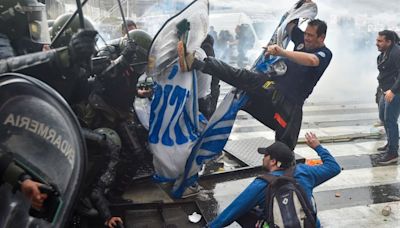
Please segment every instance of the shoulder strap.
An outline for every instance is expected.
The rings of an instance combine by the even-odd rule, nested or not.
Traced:
[[[266,214],[263,216],[269,225],[272,225],[269,221],[273,221],[273,217],[272,218],[270,217],[274,215],[270,211],[269,205],[272,197],[270,193],[274,184],[279,177],[280,176],[275,176],[271,174],[265,174],[257,177],[257,178],[265,180],[268,184],[264,191],[265,191],[265,203],[266,211],[265,209]],[[269,226],[271,227],[273,226]]]
[[[276,176],[269,173],[262,175],[261,175],[256,178],[262,179],[268,182],[268,183],[272,183],[273,182],[279,178],[286,177],[293,177],[294,172],[296,167],[294,166],[292,166],[285,170],[285,171],[283,175],[281,176]]]
[[[256,178],[262,179],[266,181],[270,184],[274,182],[278,177],[279,176],[275,176],[271,174],[263,174],[265,175],[261,175]]]
[[[276,176],[269,173],[262,175],[261,175],[256,178],[262,179],[268,182],[269,183],[271,183],[275,181],[279,178],[286,177],[293,177],[294,172],[295,170],[295,166],[292,166],[285,170],[284,174],[280,176]],[[288,179],[286,178],[285,178],[283,179]]]

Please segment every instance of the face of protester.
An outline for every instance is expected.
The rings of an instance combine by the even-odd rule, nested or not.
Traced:
[[[264,155],[263,162],[263,168],[268,172],[272,171],[271,169],[275,164],[276,166],[276,161],[275,159],[271,159],[270,155]]]
[[[378,49],[378,51],[383,52],[385,52],[390,47],[391,43],[391,41],[386,39],[386,37],[384,36],[378,35],[378,37],[376,39],[376,45]]]
[[[128,31],[130,31],[138,28],[134,25],[129,25],[128,27]]]
[[[317,35],[317,26],[312,26],[308,25],[304,33],[304,41],[305,49],[310,50],[312,50],[323,46],[324,44],[325,34],[323,34],[320,36]]]
[[[128,28],[128,32],[134,30],[138,28],[134,25],[128,25],[127,28]],[[125,28],[123,28],[122,31],[123,36],[127,35],[126,34]]]

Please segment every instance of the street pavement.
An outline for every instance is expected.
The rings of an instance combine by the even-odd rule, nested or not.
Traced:
[[[318,216],[323,227],[400,227],[400,168],[397,164],[385,166],[381,166],[376,163],[378,156],[376,148],[385,144],[385,136],[381,138],[358,138],[323,144],[337,160],[343,169],[339,175],[316,188],[314,193],[318,208]],[[302,128],[299,139],[303,141],[305,132],[311,131],[316,133],[318,137],[331,138],[352,135],[372,135],[378,132],[383,133],[383,127],[373,127],[378,119],[376,103],[345,102],[340,104],[318,103],[305,103]],[[206,186],[202,196],[197,197],[201,201],[210,200],[214,202],[210,208],[214,215],[220,213],[255,177],[249,177],[242,179],[217,182],[211,186]],[[274,141],[274,132],[264,126],[245,112],[239,112],[230,140],[241,140],[262,137]],[[316,153],[304,144],[300,142],[294,151],[298,154],[308,159],[318,158]],[[222,83],[221,90],[222,97],[231,87],[227,85]],[[382,215],[382,211],[385,206],[391,207],[391,213],[387,216]],[[229,227],[239,227],[236,223]]]

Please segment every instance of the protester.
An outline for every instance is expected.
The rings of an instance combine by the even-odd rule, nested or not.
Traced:
[[[205,116],[208,121],[214,112],[215,112],[220,92],[219,79],[215,77],[211,77],[201,72],[198,72],[198,93],[199,111]],[[214,44],[214,40],[211,35],[207,35],[207,36],[203,42],[202,41],[201,48],[205,51],[205,55],[215,57],[215,54],[213,46]]]
[[[128,31],[128,32],[133,30],[137,29],[137,25],[136,24],[133,20],[128,19],[126,20],[126,24]],[[123,38],[126,34],[126,28],[124,23],[122,23],[121,26],[121,31]]]
[[[382,90],[383,94],[380,98],[379,105],[379,118],[384,122],[384,126],[387,137],[387,143],[382,147],[378,148],[378,151],[384,151],[383,157],[379,159],[378,163],[384,165],[394,163],[396,163],[398,159],[399,137],[398,120],[400,112],[400,54],[399,37],[394,31],[384,30],[379,32],[376,41],[376,46],[381,53],[377,59],[377,63],[379,74],[377,78],[379,83],[379,88]]]
[[[209,227],[215,228],[227,226],[233,222],[236,221],[244,227],[255,227],[256,222],[263,219],[267,213],[265,200],[266,194],[265,190],[268,185],[266,181],[260,178],[256,178],[222,213],[209,224]],[[303,189],[308,197],[309,202],[313,205],[313,189],[319,185],[339,174],[341,170],[340,167],[328,150],[321,145],[316,135],[310,132],[305,135],[307,145],[311,148],[315,150],[324,164],[314,166],[310,166],[303,164],[296,164],[293,176]],[[266,148],[259,148],[258,152],[264,155],[263,162],[263,168],[269,173],[276,176],[280,176],[294,164],[294,152],[284,144],[280,142],[276,142]],[[320,226],[319,221],[317,221],[317,227]],[[257,205],[259,208],[252,210]],[[313,209],[316,213],[316,208]]]
[[[290,34],[291,38],[295,45],[295,51],[286,50],[277,45],[272,45],[267,47],[266,55],[283,56],[282,60],[278,63],[282,65],[281,71],[263,73],[251,71],[244,69],[238,69],[212,57],[208,57],[203,60],[196,59],[193,53],[187,54],[185,58],[181,57],[180,60],[187,69],[184,70],[196,69],[216,77],[234,86],[239,89],[246,91],[250,98],[243,109],[249,113],[255,118],[276,132],[276,140],[283,142],[292,149],[296,146],[302,120],[302,109],[304,102],[312,92],[314,87],[317,83],[328,66],[332,57],[331,51],[325,46],[324,42],[326,35],[327,26],[325,22],[318,19],[314,19],[309,22],[305,32],[301,31],[293,22],[287,27]]]

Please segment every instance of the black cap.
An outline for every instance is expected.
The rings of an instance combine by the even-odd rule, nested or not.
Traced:
[[[281,162],[281,166],[279,167],[285,168],[289,167],[293,164],[295,159],[294,152],[285,144],[281,142],[278,141],[265,148],[258,148],[258,153],[266,155],[270,155],[271,158]]]

